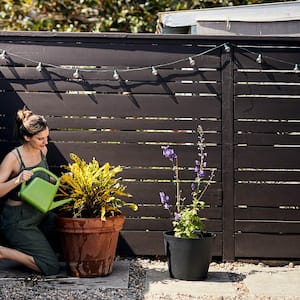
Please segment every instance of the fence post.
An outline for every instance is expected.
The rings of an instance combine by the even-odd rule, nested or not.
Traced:
[[[221,74],[222,96],[222,177],[223,199],[223,261],[233,261],[235,257],[234,228],[234,95],[233,58],[233,47],[230,47],[230,51],[224,47],[221,57]]]

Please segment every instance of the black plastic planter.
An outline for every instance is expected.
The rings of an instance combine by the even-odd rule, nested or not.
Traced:
[[[165,251],[168,261],[168,265],[169,269],[170,277],[183,280],[203,280],[207,278],[209,265],[211,261],[212,255],[212,244],[216,234],[208,233],[202,233],[197,239],[179,238],[175,237],[173,231],[163,233],[164,235]]]

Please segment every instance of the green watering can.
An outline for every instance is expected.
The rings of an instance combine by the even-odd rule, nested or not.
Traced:
[[[40,211],[45,213],[68,202],[72,200],[72,198],[55,201],[53,201],[59,187],[60,181],[57,176],[47,169],[41,167],[37,167],[33,169],[32,168],[32,172],[43,172],[47,174],[51,177],[55,179],[55,184],[52,183],[40,177],[36,177],[32,179],[29,183],[25,182],[22,183],[19,193],[19,197]]]

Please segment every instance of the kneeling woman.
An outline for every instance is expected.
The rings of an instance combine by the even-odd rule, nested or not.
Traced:
[[[29,180],[35,176],[42,176],[43,173],[33,173],[31,170],[36,167],[41,167],[48,168],[46,159],[49,130],[45,118],[42,116],[34,114],[29,110],[24,109],[17,112],[17,128],[22,145],[14,149],[5,156],[0,166],[0,193],[1,201],[5,201],[0,217],[0,226],[1,232],[7,240],[9,247],[0,246],[0,259],[10,259],[22,264],[37,272],[47,275],[53,275],[59,273],[59,261],[54,251],[48,241],[45,234],[55,230],[55,213],[43,214],[23,201],[18,197],[18,193],[21,183]]]

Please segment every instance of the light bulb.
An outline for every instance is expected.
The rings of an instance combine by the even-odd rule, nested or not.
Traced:
[[[294,69],[292,69],[296,72],[300,71],[299,70],[299,68],[298,64],[295,64]]]
[[[230,48],[225,42],[224,47],[225,52],[229,53],[231,49]]]
[[[6,59],[6,52],[4,49],[0,55],[0,57],[2,60]]]
[[[77,68],[73,74],[73,77],[77,79],[78,77],[79,79],[79,71]]]
[[[158,73],[154,66],[152,66],[151,70],[152,68],[152,74],[155,76],[159,75],[158,74]]]
[[[117,71],[115,70],[114,69],[113,77],[115,80],[119,80],[119,75]]]
[[[195,59],[194,61],[192,57],[189,57],[189,61],[191,66],[195,66]]]
[[[40,72],[42,71],[42,64],[40,61],[36,67],[36,70]]]
[[[259,54],[256,60],[257,63],[261,64],[262,62],[262,56],[263,55]]]

